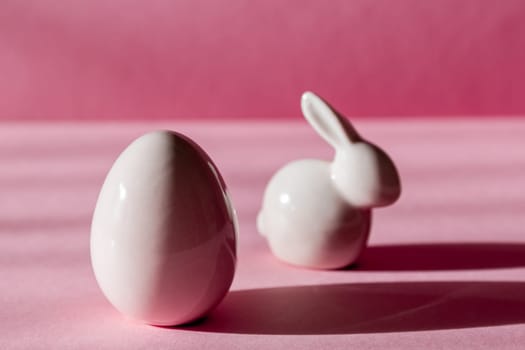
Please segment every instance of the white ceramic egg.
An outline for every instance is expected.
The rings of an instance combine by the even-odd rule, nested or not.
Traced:
[[[221,175],[209,157],[195,142],[180,134],[168,131],[158,131],[143,135],[128,146],[114,163],[105,180],[94,211],[91,233],[91,252],[92,266],[98,283],[104,294],[114,307],[126,316],[153,325],[170,326],[190,322],[204,316],[222,300],[231,285],[236,263],[236,239],[237,231],[236,216]]]

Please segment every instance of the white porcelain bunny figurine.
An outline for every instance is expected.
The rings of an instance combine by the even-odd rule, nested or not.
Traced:
[[[400,178],[394,164],[387,154],[379,148],[361,138],[349,122],[319,97],[310,92],[305,92],[302,97],[301,105],[304,116],[322,138],[335,148],[335,156],[332,162],[312,159],[298,160],[286,165],[273,176],[266,188],[261,209],[257,219],[257,226],[260,233],[265,236],[274,255],[281,260],[294,265],[322,269],[331,269],[344,267],[355,262],[366,245],[371,223],[371,208],[390,205],[397,200],[401,192]]]

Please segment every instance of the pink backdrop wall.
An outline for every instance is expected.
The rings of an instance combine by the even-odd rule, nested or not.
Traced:
[[[58,0],[33,1],[1,0],[0,5],[0,120],[73,119],[212,118],[276,118],[297,116],[299,95],[304,89],[311,89],[326,97],[348,114],[369,116],[525,114],[525,0],[444,0],[426,1],[418,0],[242,1],[184,0],[174,1],[102,0],[80,1]]]

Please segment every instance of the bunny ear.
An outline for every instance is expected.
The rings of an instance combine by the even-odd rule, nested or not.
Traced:
[[[322,99],[312,92],[306,92],[302,94],[301,106],[303,114],[306,119],[318,133],[323,138],[336,149],[349,144],[358,139],[359,137],[354,128],[343,118]]]

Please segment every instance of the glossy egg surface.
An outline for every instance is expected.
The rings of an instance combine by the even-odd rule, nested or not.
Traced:
[[[98,283],[104,294],[115,308],[128,317],[150,324],[167,326],[187,323],[202,317],[221,301],[231,285],[236,263],[236,237],[237,233],[236,216],[221,175],[209,157],[197,144],[181,134],[169,131],[157,131],[141,136],[125,149],[111,168],[102,187],[94,212],[91,231],[91,252],[92,266]]]

